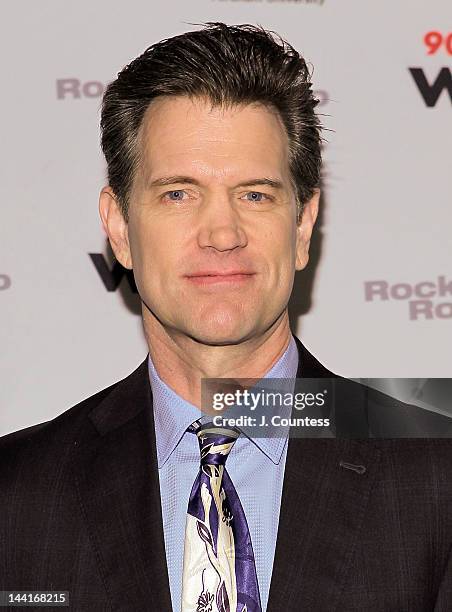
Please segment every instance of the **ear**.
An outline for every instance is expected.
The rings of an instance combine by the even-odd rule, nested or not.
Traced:
[[[310,242],[314,225],[317,218],[319,206],[320,194],[320,189],[315,189],[314,193],[311,199],[305,203],[301,219],[297,226],[296,265],[296,270],[301,270],[305,268],[309,260],[309,252]]]
[[[133,267],[128,235],[128,224],[124,217],[113,191],[110,186],[106,186],[101,191],[99,198],[99,211],[104,230],[108,236],[110,244],[116,258],[125,268],[130,269]]]

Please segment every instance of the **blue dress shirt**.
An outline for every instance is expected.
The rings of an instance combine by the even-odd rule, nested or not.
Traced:
[[[150,381],[153,395],[153,406],[165,545],[173,612],[180,612],[186,514],[191,489],[199,469],[200,455],[197,437],[185,431],[192,422],[200,418],[204,421],[209,419],[199,409],[182,398],[160,379],[149,355],[148,361]],[[246,517],[252,541],[263,612],[266,610],[272,572],[278,527],[282,489],[287,449],[287,437],[255,438],[242,432],[228,457],[226,468],[239,495]],[[296,378],[298,363],[298,350],[292,336],[288,346],[282,356],[263,378]]]

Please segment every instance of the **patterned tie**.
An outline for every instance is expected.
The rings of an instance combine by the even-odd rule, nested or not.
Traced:
[[[240,433],[237,429],[215,427],[211,422],[204,425],[197,420],[187,429],[198,436],[201,455],[201,466],[190,495],[186,525],[184,555],[181,612],[261,612],[260,596],[251,539],[244,512],[235,488],[225,467],[226,459]]]

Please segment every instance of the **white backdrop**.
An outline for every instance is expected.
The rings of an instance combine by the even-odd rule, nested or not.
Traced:
[[[322,100],[323,123],[332,131],[326,133],[322,217],[313,246],[313,256],[308,271],[297,275],[291,307],[294,330],[310,350],[330,369],[348,377],[452,377],[452,213],[451,198],[452,6],[449,0],[414,1],[310,0],[209,0],[113,3],[104,1],[71,3],[48,0],[37,2],[4,2],[1,37],[2,79],[2,201],[0,255],[1,358],[0,434],[50,419],[72,405],[131,372],[147,354],[135,297],[124,278],[116,290],[107,291],[111,265],[97,211],[98,194],[104,183],[105,168],[99,145],[99,112],[102,88],[121,68],[153,42],[198,27],[189,22],[258,23],[281,34],[312,63],[314,86]],[[103,279],[89,254],[104,267]]]

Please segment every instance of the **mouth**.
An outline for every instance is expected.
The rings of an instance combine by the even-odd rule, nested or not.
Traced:
[[[228,284],[236,284],[240,285],[249,281],[255,276],[256,273],[240,272],[234,272],[222,273],[218,272],[200,273],[191,274],[186,276],[187,280],[193,284],[200,286],[214,285],[221,284],[219,285]]]

